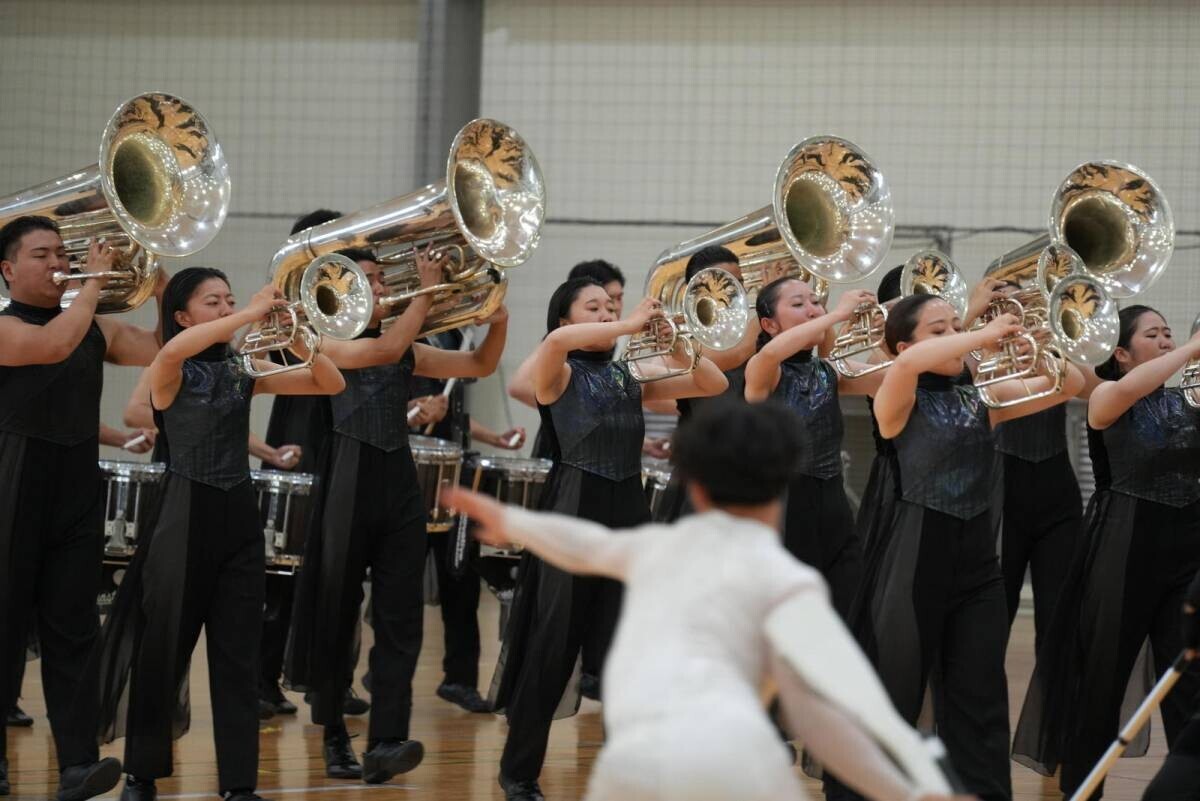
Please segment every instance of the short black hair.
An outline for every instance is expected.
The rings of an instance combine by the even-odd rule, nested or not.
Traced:
[[[226,274],[218,269],[206,267],[189,267],[173,275],[168,282],[163,293],[161,316],[163,331],[163,341],[167,342],[184,329],[175,319],[175,312],[186,310],[188,301],[201,284],[210,279],[217,278],[229,284]]]
[[[884,274],[879,284],[876,296],[879,303],[885,303],[901,296],[901,279],[904,268],[904,265],[900,265],[893,268]]]
[[[683,480],[699,484],[716,505],[760,505],[781,497],[793,475],[802,444],[800,437],[801,421],[795,412],[775,400],[751,405],[723,396],[705,404],[685,425],[677,428],[672,441],[673,461]]]
[[[20,242],[25,235],[33,231],[42,230],[52,231],[61,236],[60,228],[52,219],[42,216],[21,216],[9,222],[0,229],[0,260],[10,260],[14,259],[19,249]],[[4,278],[5,287],[9,286],[8,279]]]
[[[318,209],[302,216],[295,221],[290,232],[293,235],[303,230],[340,218],[343,214],[340,212],[327,209]]]
[[[590,286],[600,286],[603,290],[603,284],[590,277],[578,277],[569,279],[556,288],[549,301],[547,312],[547,335],[560,327],[560,320],[569,316],[570,307],[583,289]]]
[[[378,259],[374,252],[365,248],[344,248],[335,252],[338,254],[346,257],[356,262],[362,261],[377,262]]]
[[[624,288],[626,281],[624,275],[618,267],[603,259],[597,259],[577,263],[568,274],[568,279],[583,278],[590,278],[603,286],[614,281],[618,282]]]
[[[685,270],[685,280],[689,280],[702,270],[719,264],[738,264],[740,259],[730,250],[722,246],[712,245],[701,249],[691,256]]]

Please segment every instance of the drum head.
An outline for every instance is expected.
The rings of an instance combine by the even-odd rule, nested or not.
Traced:
[[[461,463],[463,456],[463,451],[460,447],[449,441],[436,438],[418,435],[410,435],[409,440],[415,463]]]

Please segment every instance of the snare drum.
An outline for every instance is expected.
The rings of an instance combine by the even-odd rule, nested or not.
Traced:
[[[302,562],[309,521],[310,502],[315,478],[310,474],[268,470],[251,470],[251,477],[257,496],[262,524],[267,572],[281,574],[294,574]]]
[[[664,522],[663,518],[666,512],[664,503],[672,473],[672,467],[668,461],[656,459],[643,459],[642,473],[646,497],[649,506],[652,522]]]
[[[538,508],[542,491],[553,463],[549,460],[490,456],[474,454],[467,460],[472,489],[495,498],[502,503],[519,506],[530,510]],[[515,559],[520,557],[520,546],[502,549],[480,544],[480,557]]]
[[[411,435],[409,441],[428,514],[427,521],[427,532],[445,532],[450,530],[454,519],[449,510],[441,501],[441,485],[445,483],[458,484],[462,468],[463,453],[461,448],[448,441],[425,436]]]
[[[105,545],[104,562],[115,565],[127,565],[132,557],[139,538],[139,526],[147,517],[158,501],[160,483],[166,467],[161,463],[151,463],[99,460],[99,467],[106,484],[105,519]]]

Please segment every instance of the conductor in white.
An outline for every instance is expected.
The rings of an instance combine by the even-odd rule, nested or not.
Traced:
[[[783,494],[799,444],[791,411],[777,406],[714,402],[678,433],[672,449],[697,513],[670,525],[650,525],[622,533],[566,516],[525,511],[460,488],[449,491],[449,502],[479,522],[477,537],[491,544],[517,543],[564,570],[615,578],[626,582],[623,610],[605,668],[604,713],[607,737],[590,778],[587,801],[707,801],[711,799],[801,799],[805,796],[787,750],[766,714],[758,690],[769,675],[778,684],[793,734],[831,771],[853,789],[876,801],[903,801],[947,795],[949,787],[911,729],[891,727],[890,760],[868,730],[876,717],[894,725],[896,718],[853,640],[831,611],[822,577],[783,550],[778,532]],[[795,628],[795,621],[818,620],[811,640],[803,630],[785,634],[803,647],[778,649],[785,656],[811,649],[830,654],[811,676],[807,667],[775,657],[768,636],[770,616],[788,607],[803,610],[775,629]],[[854,708],[857,697],[876,703],[869,711]],[[529,801],[542,799],[535,789]]]

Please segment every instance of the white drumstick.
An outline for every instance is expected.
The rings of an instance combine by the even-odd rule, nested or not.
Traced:
[[[295,450],[289,449],[281,453],[280,460],[285,463],[292,461],[295,457]]]
[[[413,406],[407,413],[407,422],[410,423],[420,414],[421,410],[419,404]]]
[[[506,442],[507,446],[511,449],[515,449],[521,437],[521,433],[516,431]]]
[[[126,450],[130,450],[147,441],[147,438],[145,434],[141,434],[136,437],[124,443],[121,447]]]

